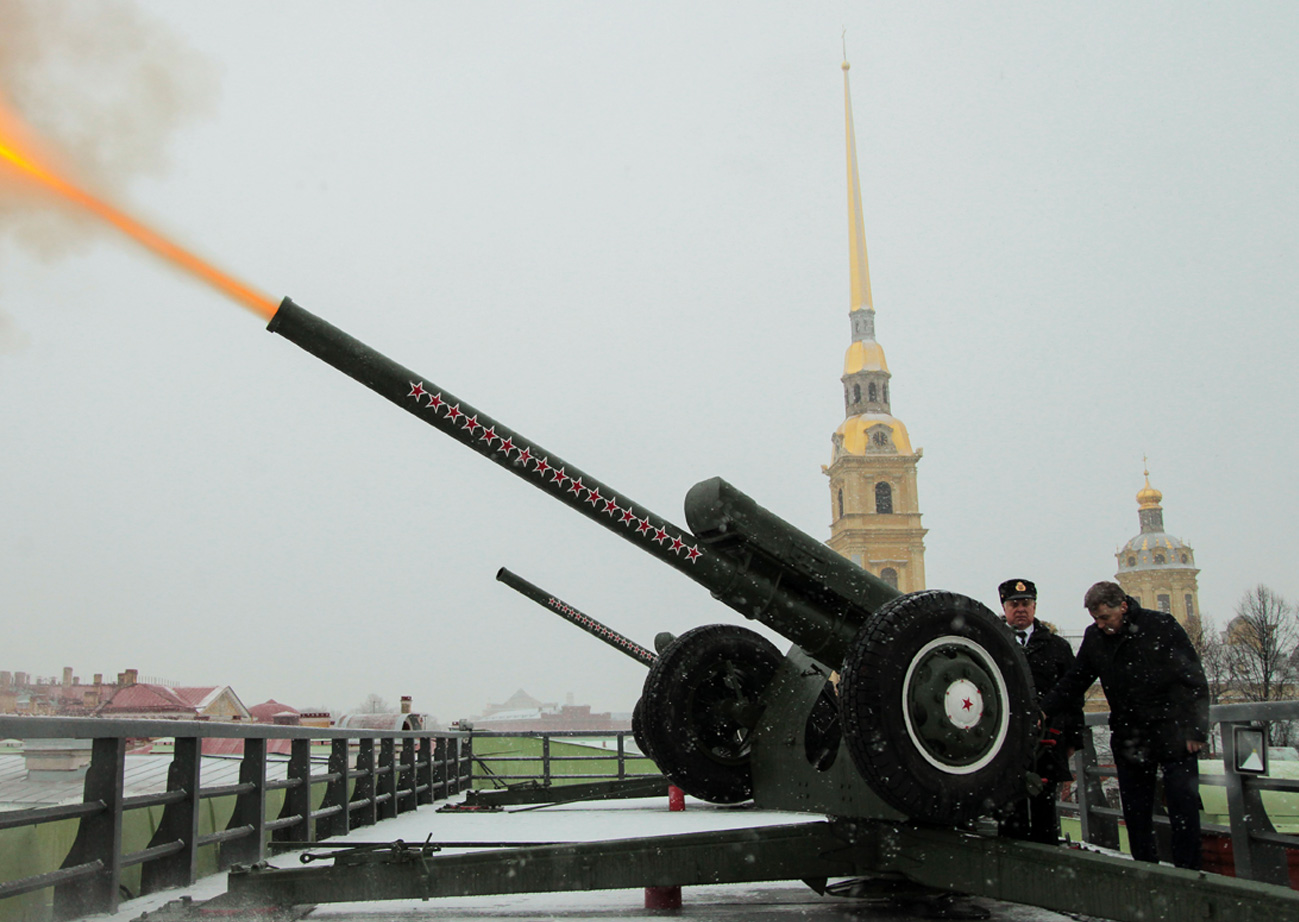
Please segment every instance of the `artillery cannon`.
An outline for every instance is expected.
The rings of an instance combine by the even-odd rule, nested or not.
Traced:
[[[1031,680],[1023,655],[998,618],[974,599],[937,590],[904,595],[776,516],[718,477],[691,487],[684,501],[688,532],[285,298],[267,327],[458,441],[700,583],[719,601],[793,641],[785,656],[761,634],[733,624],[708,625],[689,630],[664,648],[649,669],[640,703],[648,752],[671,782],[699,798],[724,804],[753,798],[761,807],[890,820],[912,819],[948,824],[970,821],[1022,795],[1036,731]]]

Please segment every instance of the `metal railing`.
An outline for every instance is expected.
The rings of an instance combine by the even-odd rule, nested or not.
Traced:
[[[1202,832],[1229,835],[1236,877],[1290,887],[1287,849],[1299,849],[1299,836],[1278,833],[1261,801],[1263,791],[1299,792],[1299,780],[1281,779],[1235,771],[1236,757],[1233,728],[1239,726],[1255,727],[1269,723],[1299,719],[1299,700],[1218,705],[1210,707],[1210,721],[1221,728],[1224,770],[1223,775],[1200,774],[1200,784],[1224,786],[1230,824],[1202,824]],[[1120,845],[1119,824],[1123,810],[1108,805],[1102,780],[1115,774],[1112,766],[1100,766],[1091,732],[1084,733],[1084,748],[1074,755],[1076,803],[1063,800],[1059,805],[1061,814],[1079,817],[1082,839],[1088,843],[1116,850]],[[1085,714],[1087,727],[1104,726],[1108,723],[1109,713]],[[1155,816],[1156,829],[1165,835],[1169,827],[1167,816]]]
[[[646,756],[627,748],[628,731],[474,731],[471,736],[475,743],[473,759],[475,767],[473,782],[474,787],[501,786],[531,782],[547,786],[558,783],[623,780],[659,777],[661,773]],[[585,746],[581,752],[555,753],[554,741],[581,743],[585,740],[610,740],[615,742],[612,752]],[[493,741],[518,740],[526,744],[527,752],[516,749],[496,750]],[[642,762],[644,771],[629,771],[629,763]],[[533,770],[515,771],[531,766]],[[601,771],[607,764],[609,771]]]
[[[92,740],[82,803],[0,812],[0,830],[78,819],[75,841],[58,869],[0,883],[0,900],[51,887],[54,919],[67,919],[117,910],[123,869],[141,865],[141,894],[192,884],[197,876],[197,852],[205,846],[218,846],[218,867],[256,863],[265,859],[268,835],[273,841],[313,842],[386,819],[469,789],[473,746],[465,733],[322,728],[196,721],[0,716],[0,738]],[[124,778],[128,739],[171,738],[175,741],[164,791],[126,797]],[[202,739],[243,738],[238,784],[203,787],[200,780]],[[163,813],[146,848],[123,853],[123,813],[160,805]],[[233,810],[224,828],[199,835],[199,803],[221,797],[234,798]],[[291,740],[285,779],[268,780],[267,739]],[[326,772],[313,773],[312,741],[329,741]],[[283,789],[283,807],[274,818],[267,817],[267,793]],[[319,808],[312,809],[313,786],[325,786]]]

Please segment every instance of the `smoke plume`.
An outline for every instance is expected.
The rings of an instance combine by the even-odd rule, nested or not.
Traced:
[[[124,190],[132,178],[164,171],[167,140],[179,126],[213,108],[217,83],[213,65],[189,48],[166,25],[128,2],[102,4],[64,0],[0,0],[0,101],[40,135],[66,168],[86,184],[111,196]],[[20,194],[13,184],[0,182],[0,258],[11,245],[48,260],[84,249],[98,229],[91,219],[43,198]],[[0,353],[20,347],[23,336],[14,322],[0,313]]]

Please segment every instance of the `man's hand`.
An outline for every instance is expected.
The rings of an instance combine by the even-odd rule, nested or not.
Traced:
[[[1192,754],[1200,752],[1205,744],[1201,741],[1193,740],[1186,740],[1187,752]]]

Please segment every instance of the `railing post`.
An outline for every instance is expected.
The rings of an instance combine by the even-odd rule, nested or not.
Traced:
[[[344,835],[349,831],[348,795],[351,777],[348,739],[334,739],[331,743],[331,751],[328,764],[328,772],[335,777],[328,782],[321,808],[339,807],[338,811],[328,816],[321,817],[317,820],[316,831],[318,839]]]
[[[462,789],[468,791],[472,786],[473,752],[472,737],[466,737],[458,748],[461,760],[456,763],[457,777],[456,792],[460,793]]]
[[[551,772],[551,737],[547,734],[542,734],[542,762],[543,786],[549,787],[552,781]]]
[[[1249,725],[1251,721],[1235,722],[1222,721],[1221,725],[1225,784],[1230,821],[1233,854],[1237,878],[1289,886],[1287,850],[1282,846],[1255,840],[1251,834],[1276,832],[1263,806],[1260,791],[1251,783],[1253,779],[1236,771],[1236,748],[1233,727],[1239,725]]]
[[[272,838],[277,841],[315,841],[311,819],[311,774],[310,755],[311,739],[291,739],[290,758],[287,768],[287,780],[296,783],[286,788],[280,818],[298,817],[298,821],[273,831]]]
[[[401,770],[397,786],[398,794],[397,812],[406,812],[416,809],[418,805],[416,790],[417,786],[416,755],[415,749],[416,739],[407,737],[401,740],[400,766]]]
[[[265,859],[265,839],[267,782],[266,742],[265,738],[246,738],[244,742],[244,755],[240,765],[239,784],[252,784],[252,790],[237,795],[235,806],[226,828],[231,830],[246,826],[251,828],[250,834],[221,843],[218,864],[223,870],[234,864],[254,865]]]
[[[428,737],[424,737],[419,740],[419,747],[417,757],[416,783],[418,792],[417,799],[417,804],[428,804],[433,803],[435,798],[433,770],[433,740]],[[421,786],[424,790],[418,790]]]
[[[444,756],[443,763],[445,774],[445,788],[447,797],[458,794],[460,789],[460,767],[459,740],[455,738],[446,738],[442,740]]]
[[[374,739],[364,738],[358,740],[358,751],[356,764],[357,778],[352,797],[352,803],[364,803],[355,810],[350,824],[351,828],[372,825],[377,821],[375,799],[376,786],[375,779]]]
[[[378,806],[378,818],[382,820],[397,816],[397,799],[396,768],[394,754],[394,740],[390,736],[380,739],[380,751],[378,760],[379,774],[376,789],[379,795],[388,795]]]
[[[177,852],[145,863],[141,869],[141,895],[170,888],[191,885],[197,878],[197,845],[199,818],[198,810],[201,775],[201,740],[195,736],[174,739],[174,753],[168,772],[167,791],[185,791],[184,799],[165,806],[156,831],[149,843],[150,848],[178,841],[184,842],[184,848]]]
[[[1093,735],[1095,730],[1089,727],[1082,733],[1084,746],[1080,754],[1075,786],[1078,791],[1079,810],[1082,840],[1088,843],[1116,850],[1119,846],[1118,824],[1115,818],[1092,814],[1095,808],[1108,806],[1100,774]]]
[[[94,738],[92,749],[92,760],[85,777],[84,798],[86,802],[101,801],[107,809],[81,819],[75,841],[61,867],[65,868],[96,861],[102,862],[102,869],[92,877],[55,886],[53,896],[53,911],[55,919],[69,919],[97,913],[112,913],[118,908],[121,865],[123,781],[126,740],[121,737]]]
[[[626,768],[625,733],[620,731],[617,735],[617,772],[618,780],[625,780],[626,776]]]

